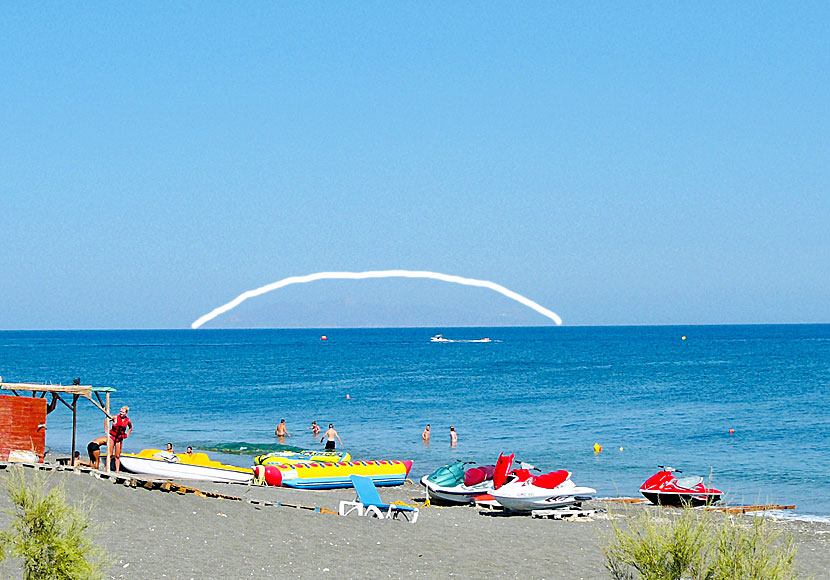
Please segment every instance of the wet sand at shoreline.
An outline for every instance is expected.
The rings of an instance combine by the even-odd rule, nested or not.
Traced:
[[[611,530],[608,515],[574,521],[547,520],[464,507],[423,507],[424,489],[416,484],[379,489],[384,500],[422,506],[416,524],[322,513],[311,510],[200,497],[194,495],[130,487],[84,473],[60,471],[48,474],[50,484],[63,482],[68,500],[74,503],[86,500],[93,505],[92,520],[100,528],[97,543],[109,553],[112,562],[107,577],[130,579],[166,578],[185,579],[280,578],[364,578],[368,579],[470,577],[539,579],[608,579],[599,538]],[[337,511],[340,499],[354,500],[354,490],[312,491],[201,482],[181,482],[190,487],[254,500],[295,504]],[[798,547],[798,570],[815,578],[827,578],[830,567],[830,524],[788,520],[777,523],[793,536]],[[0,528],[8,525],[8,500],[4,493],[0,498]],[[621,511],[620,505],[592,501],[587,507]],[[12,563],[6,562],[6,573],[14,569]]]

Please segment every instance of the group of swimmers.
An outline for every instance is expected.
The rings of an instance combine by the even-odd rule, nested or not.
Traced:
[[[328,429],[324,434],[320,441],[321,443],[326,440],[325,450],[335,450],[335,439],[342,446],[343,444],[338,433],[334,428],[332,423],[330,423]],[[279,438],[289,437],[291,436],[287,429],[285,422],[282,418],[275,430],[275,435]],[[316,421],[312,421],[311,427],[307,428],[315,436],[319,434],[321,430]]]
[[[87,447],[89,463],[80,460],[80,452],[76,451],[72,460],[72,466],[88,466],[98,470],[100,465],[100,449],[102,445],[107,444],[107,454],[114,458],[116,474],[120,471],[120,459],[123,441],[131,434],[133,428],[132,423],[128,416],[129,407],[122,406],[118,415],[112,418],[112,426],[109,432],[109,437],[105,436],[97,437],[90,442]],[[331,422],[328,429],[323,435],[320,442],[326,441],[325,450],[335,450],[335,440],[342,446],[342,441]],[[275,434],[278,438],[291,437],[283,418],[275,430]],[[450,426],[450,447],[456,447],[458,439],[454,426]],[[422,434],[423,443],[430,443],[431,427],[428,423]],[[309,429],[315,437],[321,430],[316,421],[312,421]],[[173,454],[173,443],[167,443],[167,452]],[[191,446],[187,446],[186,455],[192,455],[193,451]]]
[[[456,447],[458,440],[457,433],[454,428],[454,426],[450,426],[450,447]],[[422,434],[422,439],[424,443],[430,443],[431,428],[430,424],[427,424]]]

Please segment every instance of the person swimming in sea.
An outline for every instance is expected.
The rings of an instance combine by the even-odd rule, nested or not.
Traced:
[[[321,442],[327,438],[327,441],[325,447],[326,450],[335,450],[335,437],[342,447],[343,444],[337,432],[333,427],[333,424],[330,423],[328,429],[323,436],[320,441]]]
[[[425,443],[429,443],[430,439],[430,426],[431,425],[427,424],[425,429],[422,434],[422,439]]]
[[[285,423],[285,419],[282,419],[280,423],[277,427],[275,431],[276,436],[281,438],[284,437],[289,437],[291,436],[287,429]]]

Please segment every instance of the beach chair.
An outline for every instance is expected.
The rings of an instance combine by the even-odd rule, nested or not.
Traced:
[[[357,475],[349,475],[356,492],[356,501],[341,501],[339,507],[339,515],[344,516],[356,511],[359,516],[375,516],[381,519],[394,519],[401,515],[407,520],[415,523],[419,514],[419,509],[414,507],[383,503],[371,477]]]

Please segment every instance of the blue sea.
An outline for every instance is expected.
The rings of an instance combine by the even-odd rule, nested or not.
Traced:
[[[5,381],[70,382],[78,376],[83,384],[113,387],[112,409],[128,404],[135,431],[125,444],[126,452],[173,442],[179,451],[190,444],[232,464],[250,465],[253,453],[282,447],[273,435],[276,424],[284,418],[292,436],[285,442],[293,447],[321,448],[308,429],[313,419],[324,428],[333,422],[352,457],[414,459],[413,480],[455,459],[493,464],[502,450],[545,470],[568,469],[577,484],[595,487],[601,496],[637,496],[639,485],[661,465],[672,465],[688,475],[701,475],[726,492],[728,502],[796,504],[798,517],[830,517],[830,325],[744,325],[734,326],[450,328],[271,330],[0,331],[0,373]],[[55,454],[70,451],[71,413],[61,405],[48,417],[47,444]],[[102,413],[82,399],[78,420],[78,450],[103,430]],[[432,427],[432,443],[423,445],[420,434],[428,422]],[[449,446],[449,426],[454,425],[460,441],[455,449]],[[433,343],[428,339],[438,332],[455,342]],[[487,336],[492,342],[470,342]]]

